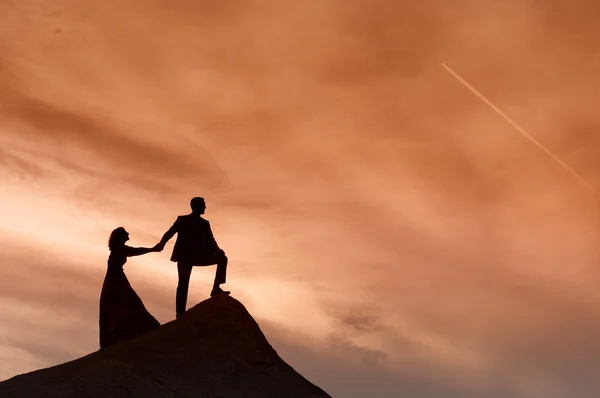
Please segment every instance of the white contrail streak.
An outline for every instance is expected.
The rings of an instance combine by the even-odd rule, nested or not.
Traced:
[[[556,162],[570,173],[586,186],[590,190],[595,193],[596,189],[586,180],[574,170],[566,163],[554,154],[547,148],[528,133],[514,121],[482,94],[461,77],[443,62],[440,64],[454,77],[468,89],[489,106],[519,132],[549,156]]]

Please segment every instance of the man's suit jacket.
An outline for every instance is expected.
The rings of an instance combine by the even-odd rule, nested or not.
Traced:
[[[166,242],[176,234],[178,235],[175,244],[170,261],[177,262],[182,262],[195,265],[207,265],[215,263],[216,254],[220,249],[213,235],[209,221],[197,215],[189,214],[190,215],[179,216],[170,229],[165,234],[162,241]]]

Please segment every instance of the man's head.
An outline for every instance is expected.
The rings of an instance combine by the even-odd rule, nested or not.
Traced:
[[[200,197],[196,197],[191,200],[190,205],[193,213],[196,214],[200,214],[198,215],[204,214],[206,207],[206,206],[204,198]]]

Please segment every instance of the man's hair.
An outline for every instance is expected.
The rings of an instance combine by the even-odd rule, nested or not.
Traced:
[[[201,206],[205,205],[205,199],[201,197],[194,197],[190,202],[190,206],[193,212],[194,211],[198,210]]]

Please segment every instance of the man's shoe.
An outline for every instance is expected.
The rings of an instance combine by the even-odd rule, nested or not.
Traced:
[[[211,297],[215,296],[216,295],[222,295],[220,294],[229,295],[230,293],[230,291],[225,291],[219,287],[218,288],[214,288],[211,293]]]

